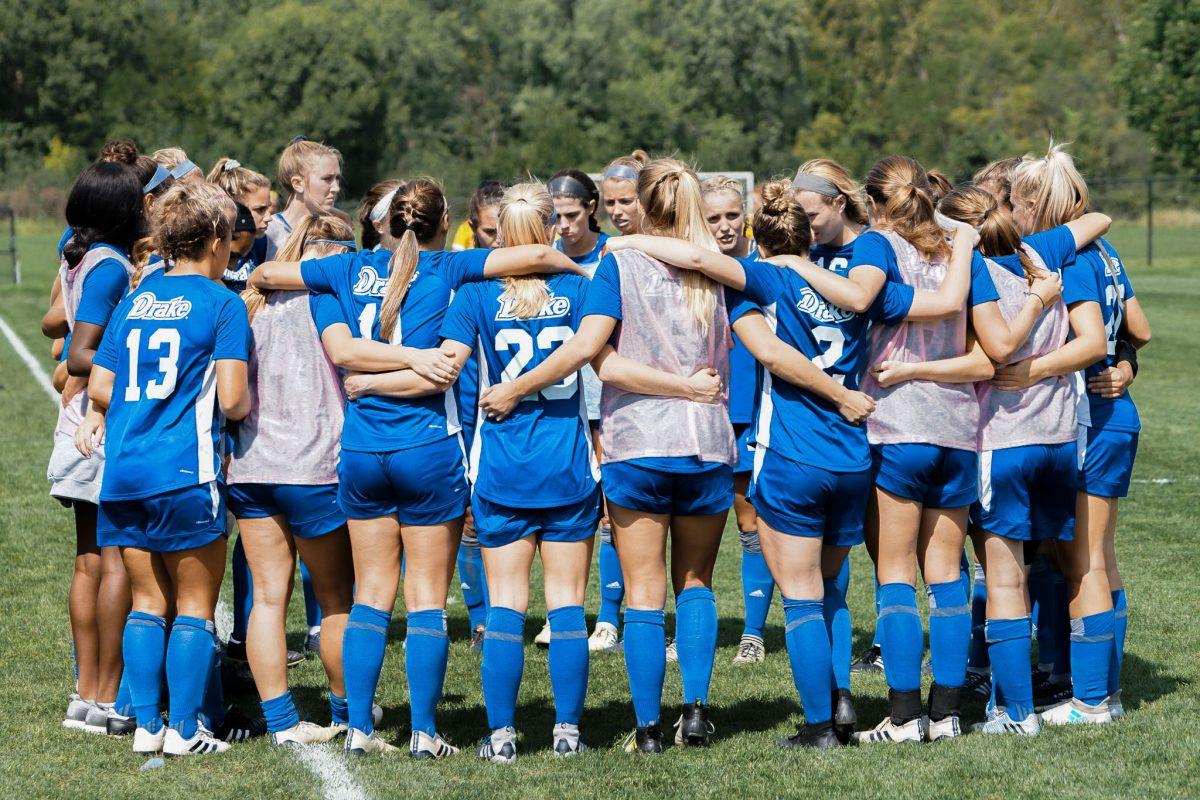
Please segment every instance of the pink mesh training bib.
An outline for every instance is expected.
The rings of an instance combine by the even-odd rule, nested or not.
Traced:
[[[254,318],[251,326],[254,340],[249,365],[249,383],[252,390],[252,407],[240,425],[236,447],[228,468],[227,483],[269,483],[311,485],[336,483],[340,439],[344,417],[344,399],[338,373],[326,356],[310,314],[308,291],[275,291]]]
[[[706,334],[687,315],[682,271],[665,265],[639,251],[622,250],[613,254],[620,269],[622,320],[616,351],[623,356],[673,374],[689,376],[703,368],[712,367],[719,373],[724,386],[728,387],[730,347],[732,342],[723,293],[718,288],[713,317]],[[604,384],[601,399],[601,442],[604,461],[615,462],[644,457],[698,456],[701,460],[730,464],[736,460],[734,435],[728,416],[728,390],[720,404],[703,404],[679,398],[658,397],[625,392],[610,384]]]
[[[1075,404],[1077,400],[1074,375],[1046,379],[1019,392],[998,391],[988,383],[977,384],[980,419],[979,445],[984,451],[1035,444],[1056,444],[1075,440],[1077,436]],[[1069,330],[1068,311],[1060,298],[1038,318],[1029,336],[1008,363],[1013,363],[1048,353],[1060,347],[1066,340]],[[992,261],[984,259],[999,295],[999,309],[1008,322],[1017,316],[1029,296],[1029,286],[1026,280]],[[1046,269],[1044,262],[1031,247],[1022,246],[1038,267]]]
[[[976,450],[979,410],[973,385],[915,381],[907,381],[885,389],[879,386],[869,369],[883,361],[924,362],[956,357],[965,353],[966,308],[951,318],[928,322],[902,322],[896,325],[871,325],[868,341],[868,368],[862,383],[862,390],[876,401],[876,410],[867,420],[869,441],[873,444],[924,443],[971,451]],[[947,263],[945,259],[928,260],[903,238],[891,231],[879,231],[888,241],[894,250],[903,281],[918,291],[937,291],[946,277]]]

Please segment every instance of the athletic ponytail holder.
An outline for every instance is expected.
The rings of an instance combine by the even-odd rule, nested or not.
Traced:
[[[368,219],[373,223],[382,221],[387,214],[393,199],[399,186],[386,194],[373,206]]]
[[[222,168],[222,172],[228,172],[232,171],[241,167],[240,162],[234,159],[230,159],[225,162]]]

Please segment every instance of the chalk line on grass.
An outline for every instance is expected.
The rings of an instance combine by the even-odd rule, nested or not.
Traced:
[[[0,330],[19,357],[26,365],[34,377],[37,383],[56,404],[59,400],[59,394],[54,388],[49,376],[38,360],[21,340],[4,319],[0,316]]]

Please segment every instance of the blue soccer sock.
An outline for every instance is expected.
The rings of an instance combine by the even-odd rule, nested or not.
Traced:
[[[699,586],[686,589],[676,596],[676,644],[682,681],[683,699],[685,703],[699,702],[707,704],[714,662],[717,637],[717,608],[714,593],[707,587]]]
[[[276,733],[293,727],[299,723],[299,717],[290,690],[277,697],[270,700],[259,702],[269,732]]]
[[[1058,676],[1069,675],[1069,644],[1067,638],[1069,630],[1065,579],[1056,570],[1049,556],[1039,554],[1034,558],[1027,581],[1032,606],[1038,649],[1038,669]]]
[[[620,611],[624,596],[624,583],[616,548],[611,541],[611,528],[601,528],[601,540],[599,558],[599,573],[601,604],[596,623],[606,623],[620,629]]]
[[[523,671],[525,615],[513,609],[499,606],[492,606],[488,611],[482,651],[481,675],[483,692],[489,728],[493,730],[513,726],[516,706]]]
[[[1020,722],[1033,713],[1032,678],[1029,666],[1031,645],[1032,623],[1030,615],[1013,619],[988,619],[985,626],[997,702],[1005,707],[1013,721]]]
[[[1114,636],[1108,682],[1108,694],[1112,695],[1120,689],[1120,679],[1128,620],[1127,597],[1124,588],[1112,590],[1112,595],[1114,610]]]
[[[122,653],[124,661],[124,670],[122,681],[127,683],[134,712],[138,725],[155,734],[161,727],[161,696],[164,674],[167,642],[166,621],[161,617],[133,610],[128,616],[122,639]]]
[[[965,681],[968,651],[971,634],[971,611],[966,590],[961,580],[929,585],[930,595],[929,639],[934,679],[937,684],[946,687],[961,687]]]
[[[332,724],[349,724],[349,717],[348,704],[346,699],[331,692],[329,694],[329,704],[331,720]]]
[[[310,630],[319,627],[322,621],[322,613],[313,588],[311,575],[308,568],[303,560],[299,560],[299,570],[302,583],[307,626]]]
[[[208,729],[213,732],[224,720],[226,712],[223,689],[223,684],[219,646],[214,635],[214,649],[204,693],[204,698],[201,708],[201,718]]]
[[[985,574],[981,565],[977,563],[974,567],[974,577],[971,596],[971,639],[968,657],[968,666],[972,671],[987,673],[990,669],[985,632],[987,593]]]
[[[891,689],[899,691],[920,690],[920,676],[924,637],[916,600],[915,587],[904,583],[889,583],[879,586],[879,613],[877,629],[884,655],[884,665],[887,682]]]
[[[343,639],[343,669],[350,726],[370,735],[374,729],[372,706],[383,663],[388,627],[392,615],[388,612],[355,602],[351,609]]]
[[[762,638],[774,591],[774,581],[762,554],[757,530],[738,532],[742,546],[741,575],[745,614],[743,634]]]
[[[174,619],[167,647],[166,664],[166,673],[169,695],[169,718],[171,726],[186,740],[196,734],[201,707],[204,701],[206,688],[210,680],[215,650],[215,626],[212,621],[200,618],[180,615]]]
[[[548,611],[548,619],[551,629],[551,638],[548,657],[548,665],[555,705],[556,724],[563,723],[577,725],[581,718],[588,684],[589,658],[585,615],[583,606],[565,606]]]
[[[114,702],[113,706],[116,713],[122,716],[131,716],[134,714],[130,690],[128,685],[127,672],[123,670]]]
[[[846,599],[849,582],[849,557],[843,563],[841,570],[835,578],[823,580],[824,588],[823,610],[825,626],[830,640],[832,664],[836,688],[849,691],[851,687],[850,680],[850,671],[852,636],[851,616]]]
[[[488,603],[488,594],[481,548],[460,543],[457,556],[457,566],[462,594],[468,613],[472,631],[487,623]]]
[[[662,690],[665,674],[665,615],[662,609],[641,609],[627,608],[624,623],[624,652],[633,706],[638,727],[643,727],[660,719]]]
[[[833,683],[830,643],[824,620],[823,601],[813,599],[794,599],[784,596],[783,603],[785,618],[785,638],[794,682],[802,704],[806,722],[811,725],[830,721]]]
[[[879,613],[881,608],[880,595],[880,591],[881,587],[878,581],[877,572],[873,576],[875,605],[876,611],[876,626],[874,630],[872,641],[872,646],[878,648],[882,653],[883,639],[883,635],[880,627],[879,618]]]
[[[241,643],[246,641],[248,623],[253,604],[253,581],[240,532],[234,544],[231,565],[233,592],[232,611],[233,621],[229,636],[230,640]]]
[[[443,609],[429,609],[407,613],[406,654],[406,674],[409,686],[412,730],[424,732],[431,735],[436,733],[435,715],[437,706],[441,700],[447,664],[449,647],[445,613]]]
[[[1070,639],[1073,692],[1075,698],[1090,705],[1099,705],[1109,694],[1109,671],[1111,666],[1114,635],[1114,612],[1110,610],[1070,620]]]

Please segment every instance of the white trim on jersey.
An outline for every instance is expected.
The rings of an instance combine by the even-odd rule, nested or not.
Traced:
[[[978,487],[980,503],[984,511],[990,512],[993,498],[992,475],[991,476],[993,455],[993,450],[985,450],[979,453],[979,476]]]
[[[197,484],[204,484],[215,480],[217,476],[214,466],[216,460],[212,435],[213,420],[219,413],[216,406],[216,397],[217,383],[215,370],[217,362],[211,358],[206,368],[200,391],[194,405],[194,416],[197,435],[198,477]]]
[[[1088,446],[1088,441],[1089,427],[1083,424],[1079,424],[1077,430],[1077,436],[1076,440],[1077,450],[1077,470],[1082,470],[1085,463]]]
[[[773,376],[769,370],[759,364],[758,369],[762,370],[763,376],[758,417],[755,436],[756,450],[756,463],[755,474],[757,474],[757,467],[759,460],[757,453],[770,446],[770,431],[773,415],[773,402],[772,398]],[[772,333],[776,333],[777,327],[776,303],[772,303],[762,308],[762,313]]]
[[[214,521],[217,519],[220,508],[220,497],[217,480],[213,480],[208,483],[209,486],[212,512],[212,517]]]
[[[475,349],[471,357],[476,358],[478,363],[478,370],[476,412],[476,420],[469,459],[468,475],[473,495],[478,476],[481,459],[482,437],[482,428],[485,422],[485,417],[483,409],[478,400],[486,389],[490,387],[490,378],[486,359],[483,354],[483,342],[481,337],[477,337]]]
[[[588,415],[584,384],[582,377],[582,370],[576,370],[576,389],[579,400],[580,416],[582,425],[586,436],[589,466],[593,479],[598,484],[601,480],[600,466],[592,437],[592,428]]]

